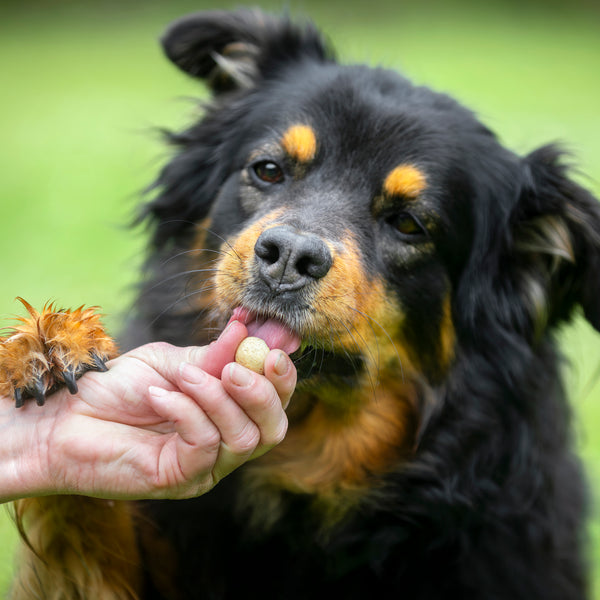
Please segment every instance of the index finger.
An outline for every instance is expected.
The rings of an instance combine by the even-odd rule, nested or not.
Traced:
[[[179,367],[181,363],[189,363],[201,368],[212,376],[219,377],[224,366],[234,360],[235,351],[240,343],[247,335],[247,329],[242,323],[234,321],[229,324],[216,341],[207,346],[193,346],[182,348],[163,342],[151,343],[134,349],[123,356],[134,358],[143,362],[170,382],[175,383],[179,376]]]
[[[210,344],[206,351],[202,355],[200,361],[191,364],[195,364],[211,375],[219,377],[225,365],[233,361],[237,347],[248,334],[246,326],[238,321],[231,321],[216,341]]]

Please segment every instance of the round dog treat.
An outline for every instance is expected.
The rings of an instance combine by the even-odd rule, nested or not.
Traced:
[[[260,338],[250,336],[244,339],[237,348],[235,356],[235,361],[257,373],[264,374],[264,362],[268,353],[270,350],[266,343]]]

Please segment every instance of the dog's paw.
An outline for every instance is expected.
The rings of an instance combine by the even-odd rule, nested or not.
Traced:
[[[29,313],[29,317],[19,318],[19,324],[9,330],[5,337],[0,338],[0,394],[14,397],[17,407],[23,406],[25,398],[34,397],[39,405],[44,405],[47,394],[64,384],[72,394],[77,392],[77,379],[88,370],[106,371],[105,362],[116,355],[116,345],[103,329],[96,307],[87,308],[81,307],[74,310],[58,310],[54,304],[47,304],[39,313],[25,301],[19,298]]]

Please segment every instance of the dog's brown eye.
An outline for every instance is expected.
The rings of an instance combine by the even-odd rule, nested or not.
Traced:
[[[284,175],[282,169],[275,163],[271,161],[262,161],[253,165],[252,169],[260,181],[271,184],[279,183],[283,181]]]
[[[425,230],[417,220],[411,215],[407,213],[400,213],[394,220],[394,225],[398,232],[405,236],[420,236],[425,234]]]

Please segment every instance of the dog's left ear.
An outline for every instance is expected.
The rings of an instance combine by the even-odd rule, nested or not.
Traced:
[[[575,304],[580,304],[586,317],[596,329],[600,331],[600,204],[590,193],[569,178],[560,150],[553,146],[545,146],[527,156],[524,160],[525,175],[520,198],[511,217],[510,263],[516,268],[517,277],[515,283],[527,305],[533,320],[534,333],[539,333],[548,326],[569,317]]]
[[[233,90],[253,87],[259,79],[276,70],[278,66],[286,62],[306,58],[321,61],[331,57],[332,53],[314,26],[309,23],[303,26],[294,25],[287,19],[274,17],[257,10],[239,10],[234,12],[220,11],[209,11],[189,15],[173,23],[164,34],[161,41],[167,57],[183,71],[194,77],[205,80],[215,94]]]

